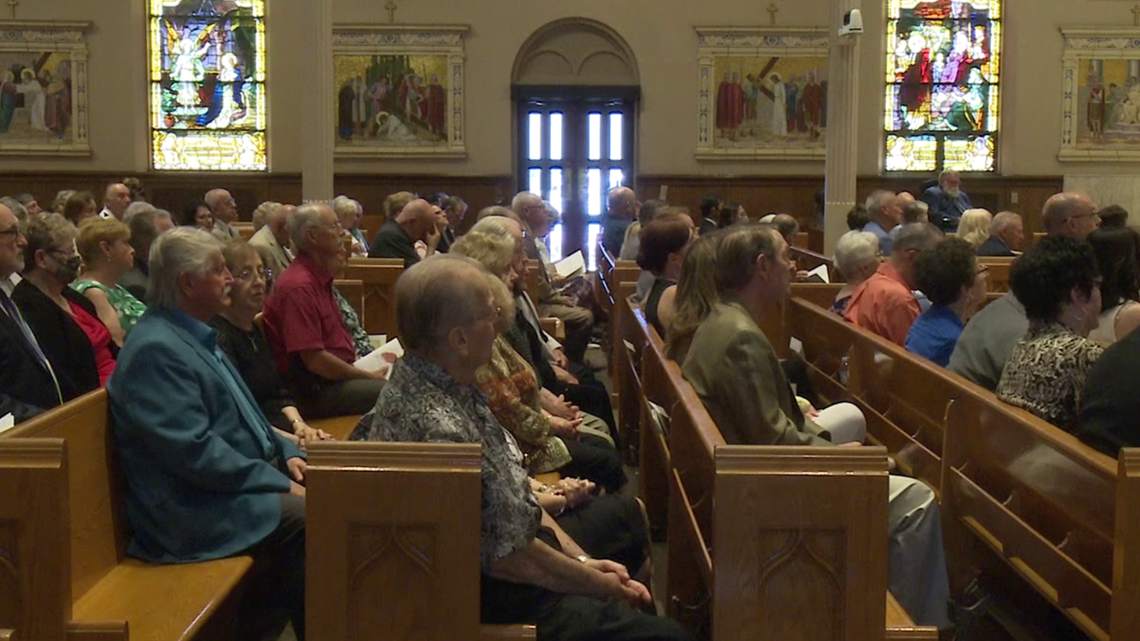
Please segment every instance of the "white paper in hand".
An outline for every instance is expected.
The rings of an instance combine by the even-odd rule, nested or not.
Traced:
[[[392,360],[398,359],[404,355],[404,350],[398,339],[395,338],[374,351],[355,362],[353,366],[366,371],[374,371],[386,369],[385,378],[387,378],[391,370],[391,363],[385,355],[392,355]]]
[[[826,264],[822,264],[815,269],[808,271],[809,278],[812,276],[818,276],[825,283],[830,283],[829,276],[828,266]]]
[[[583,255],[581,251],[577,251],[555,264],[555,268],[558,274],[564,278],[567,278],[585,273],[585,264]]]
[[[0,433],[14,427],[15,423],[13,414],[9,413],[0,418]]]

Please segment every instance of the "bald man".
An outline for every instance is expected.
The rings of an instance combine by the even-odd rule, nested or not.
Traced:
[[[415,199],[408,203],[397,216],[386,221],[377,233],[370,246],[368,258],[379,258],[403,259],[407,268],[419,262],[422,258],[416,247],[416,242],[422,242],[426,247],[426,257],[434,254],[441,238],[440,227],[446,224],[446,218],[440,208],[432,205],[423,199]]]
[[[224,242],[228,242],[241,239],[240,233],[232,225],[238,218],[235,202],[229,191],[223,189],[213,189],[206,193],[204,200],[211,212],[214,220],[213,235]]]
[[[1046,232],[1051,236],[1064,236],[1083,241],[1087,239],[1090,233],[1100,226],[1101,220],[1097,213],[1098,208],[1096,204],[1088,195],[1078,192],[1063,192],[1050,197],[1041,212]]]
[[[105,219],[112,219],[121,220],[127,208],[131,204],[130,189],[121,183],[111,183],[106,188],[103,201],[105,206],[98,216]]]
[[[638,216],[640,206],[633,191],[627,187],[619,187],[610,191],[606,216],[603,222],[603,244],[611,254],[618,254],[621,250],[627,229]]]

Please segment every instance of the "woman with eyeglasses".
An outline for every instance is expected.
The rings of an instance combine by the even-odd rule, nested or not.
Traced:
[[[109,330],[99,319],[94,303],[68,286],[76,279],[81,259],[75,249],[76,228],[60,214],[51,213],[29,218],[24,229],[27,240],[23,278],[13,291],[12,298],[35,335],[57,378],[63,402],[68,401],[104,385],[115,368],[115,348]]]
[[[959,238],[951,238],[920,254],[915,263],[915,280],[918,287],[931,301],[932,306],[918,317],[907,334],[905,346],[908,351],[915,353],[943,367],[947,367],[952,353],[966,322],[985,299],[988,267],[978,265],[974,247],[969,241]]]
[[[211,325],[218,332],[217,343],[233,363],[271,424],[303,449],[308,442],[330,439],[330,435],[306,424],[289,394],[274,361],[271,349],[263,333],[255,321],[265,302],[267,273],[259,252],[244,241],[233,241],[222,251],[226,264],[234,279],[230,291],[231,305],[212,320]]]

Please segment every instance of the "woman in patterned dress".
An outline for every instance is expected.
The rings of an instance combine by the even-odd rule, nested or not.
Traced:
[[[76,243],[77,249],[84,262],[84,269],[80,279],[71,284],[72,288],[86,297],[94,304],[99,318],[109,330],[116,345],[122,347],[127,336],[146,310],[146,306],[119,284],[118,280],[134,267],[134,251],[129,243],[130,231],[126,225],[114,219],[91,218],[81,223]]]

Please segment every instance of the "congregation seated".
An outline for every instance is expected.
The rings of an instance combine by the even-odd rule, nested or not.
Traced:
[[[108,388],[115,448],[125,482],[126,502],[131,535],[127,553],[150,563],[188,563],[251,554],[291,619],[298,639],[304,639],[305,462],[294,443],[273,431],[235,368],[216,345],[216,333],[207,323],[229,304],[230,276],[217,238],[202,230],[180,228],[161,235],[153,245],[150,264],[154,304],[142,318],[122,352]]]
[[[921,223],[925,223],[929,222],[929,205],[922,201],[906,202],[902,207],[902,224]]]
[[[473,230],[456,242],[453,253],[473,259],[489,272],[488,278],[497,280],[489,284],[499,313],[491,360],[476,372],[476,384],[486,397],[489,406],[497,419],[515,438],[523,452],[528,472],[535,475],[557,471],[563,475],[581,477],[595,482],[610,493],[618,492],[626,481],[620,458],[608,438],[608,427],[599,419],[592,417],[589,424],[585,424],[586,417],[541,387],[531,366],[503,335],[515,322],[515,305],[511,291],[518,277],[513,267],[516,246],[512,238]]]
[[[1135,417],[1140,416],[1140,381],[1135,374],[1136,363],[1140,361],[1140,332],[1131,332],[1106,349],[1089,370],[1081,399],[1079,417],[1074,431],[1075,435],[1090,446],[1115,459],[1119,456],[1122,447],[1140,447],[1140,424]]]
[[[696,230],[689,216],[673,212],[667,212],[658,216],[642,230],[638,262],[638,266],[654,275],[654,281],[642,305],[647,320],[656,328],[660,335],[665,336],[665,328],[673,315],[673,302],[685,257],[696,236]]]
[[[892,230],[902,222],[902,211],[895,193],[887,190],[875,190],[868,198],[865,205],[868,222],[862,227],[862,231],[873,233],[879,240],[881,253],[886,257],[891,256],[894,244]]]
[[[13,199],[17,201],[24,208],[28,216],[37,216],[44,212],[33,194],[25,192],[20,193],[14,194]]]
[[[134,250],[134,267],[120,279],[119,284],[139,300],[145,304],[147,300],[147,292],[149,277],[148,263],[150,246],[158,235],[172,229],[175,225],[169,212],[155,208],[146,202],[138,201],[131,204],[124,216],[124,222],[129,228],[131,246]]]
[[[184,208],[181,216],[178,222],[180,226],[184,226],[195,227],[212,234],[214,228],[214,219],[209,206],[204,201],[191,204]]]
[[[272,426],[286,435],[303,449],[306,443],[330,438],[328,434],[308,425],[297,408],[276,366],[270,346],[264,334],[255,322],[255,318],[263,309],[267,293],[267,272],[258,251],[244,241],[233,241],[222,250],[226,265],[234,280],[230,289],[230,304],[209,322],[217,333],[217,345],[228,357],[241,376],[261,411]]]
[[[99,218],[108,219],[122,220],[125,213],[126,208],[131,204],[130,191],[128,187],[121,183],[115,182],[107,185],[105,189],[103,202],[105,207],[98,213]]]
[[[792,216],[785,213],[773,215],[769,220],[760,221],[773,226],[777,231],[785,240],[790,247],[800,230],[799,222]]]
[[[531,228],[539,261],[559,295],[568,299],[573,306],[587,308],[597,317],[601,312],[596,307],[592,278],[585,274],[566,276],[560,275],[551,259],[547,244],[549,235],[555,225],[561,223],[561,215],[549,202],[544,202],[544,216],[536,219]],[[520,278],[526,275],[520,273]]]
[[[628,229],[639,217],[641,206],[633,190],[627,187],[617,187],[609,191],[607,202],[607,209],[603,217],[602,226],[602,243],[611,254],[619,255]],[[527,215],[517,209],[512,201],[512,207],[525,221],[530,222]]]
[[[903,346],[911,326],[921,313],[921,307],[913,291],[916,287],[914,280],[914,266],[918,256],[942,241],[943,235],[934,225],[919,223],[903,226],[893,244],[894,252],[877,268],[876,272],[854,291],[844,313],[844,318],[858,326],[899,345]],[[884,245],[880,236],[880,249]]]
[[[931,299],[932,306],[917,318],[907,334],[905,346],[908,351],[915,353],[945,368],[966,322],[985,299],[987,267],[978,265],[973,246],[963,238],[950,238],[918,256],[914,269],[915,284]]]
[[[961,190],[961,179],[958,171],[948,169],[940,173],[937,184],[927,188],[921,195],[921,200],[929,205],[930,211],[931,223],[948,233],[956,229],[963,214],[973,206],[968,195]]]
[[[872,233],[852,229],[840,237],[835,247],[835,264],[845,279],[830,308],[832,312],[843,316],[852,295],[860,286],[878,270],[883,260],[877,237]]]
[[[1097,214],[1101,221],[1101,226],[1111,228],[1119,228],[1127,226],[1129,217],[1129,211],[1119,205],[1108,205],[1098,210]]]
[[[652,199],[644,202],[641,208],[638,220],[634,221],[627,229],[618,258],[620,260],[636,260],[640,245],[640,230],[647,225],[662,211],[669,206],[666,201],[658,199]]]
[[[405,267],[410,267],[420,261],[425,256],[434,254],[441,238],[440,227],[446,224],[446,219],[439,208],[422,199],[413,199],[396,215],[391,217],[384,223],[371,242],[368,257],[373,258],[404,259]],[[423,255],[417,250],[417,244],[422,244]]]
[[[350,238],[353,256],[367,256],[369,251],[369,244],[366,239],[364,230],[360,226],[363,219],[363,208],[359,202],[344,195],[340,195],[333,199],[332,206],[339,219],[343,232]]]
[[[1021,250],[1024,239],[1024,228],[1021,216],[1013,212],[1003,211],[994,216],[989,229],[989,236],[977,249],[977,256],[994,257],[1013,257],[1017,251]]]
[[[240,233],[231,225],[239,220],[235,202],[229,191],[219,188],[208,191],[203,198],[204,202],[209,208],[214,222],[211,232],[224,243],[241,239]]]
[[[24,268],[21,281],[14,289],[12,297],[53,369],[64,403],[105,385],[116,365],[111,334],[99,319],[93,302],[69,287],[78,275],[80,259],[75,250],[76,229],[64,217],[53,213],[30,218],[23,228],[28,243],[24,251]]]
[[[49,208],[49,211],[62,214],[65,214],[65,208],[67,200],[76,193],[76,190],[66,189],[58,191]]]
[[[1140,325],[1140,251],[1140,236],[1134,229],[1126,227],[1102,227],[1089,234],[1088,240],[1096,257],[1099,271],[1102,278],[1101,288],[1102,308],[1098,326],[1090,332],[1088,338],[1106,347],[1128,335]]]
[[[723,229],[734,225],[748,222],[749,218],[744,207],[736,203],[726,203],[719,212],[718,221],[718,228]]]
[[[858,446],[866,430],[862,412],[847,403],[821,411],[806,408],[811,416],[804,417],[770,343],[757,324],[789,296],[792,271],[789,248],[781,235],[763,226],[732,228],[723,235],[716,250],[713,303],[706,317],[696,326],[681,368],[728,444],[829,446],[847,443]],[[947,628],[949,587],[943,555],[940,513],[935,493],[919,480],[889,476],[889,590],[918,624]]]
[[[627,568],[612,561],[592,558],[541,509],[524,470],[522,457],[510,434],[500,425],[474,386],[477,371],[491,360],[498,314],[484,270],[475,262],[459,256],[439,256],[413,266],[398,280],[396,293],[400,335],[407,354],[395,363],[390,382],[377,400],[375,410],[354,436],[379,441],[476,443],[482,446],[481,620],[488,624],[537,624],[539,638],[552,640],[592,638],[623,639],[692,639],[676,622],[646,614],[636,609],[652,601],[646,586],[632,579]]]
[[[1086,337],[1097,326],[1101,304],[1097,263],[1091,247],[1086,243],[1063,237],[1046,237],[1015,262],[1011,270],[1011,286],[1014,294],[1023,305],[1029,322],[1027,331],[1013,349],[1001,375],[996,391],[999,399],[1026,410],[1059,427],[1072,431],[1076,426],[1077,415],[1090,369],[1105,349]]]
[[[24,250],[27,244],[20,222],[8,207],[0,204],[0,416],[11,413],[16,424],[29,419],[61,404],[63,399],[56,377],[35,336],[10,296],[14,287],[10,277],[24,269]]]
[[[724,201],[718,196],[714,194],[709,194],[701,198],[699,205],[699,209],[702,217],[699,226],[699,234],[703,236],[711,234],[720,228],[718,218],[719,212],[724,208]]]
[[[1086,240],[1093,230],[1097,229],[1101,224],[1096,203],[1087,195],[1079,192],[1062,192],[1049,198],[1043,208],[1042,219],[1048,236],[1065,236],[1079,240]]]
[[[264,221],[263,225],[257,230],[249,240],[249,244],[262,254],[270,283],[281,276],[292,262],[293,257],[289,249],[289,236],[287,217],[291,207],[275,202],[263,202],[255,211],[255,217]]]
[[[77,227],[83,222],[87,220],[98,216],[98,206],[91,192],[85,191],[70,191],[63,203],[62,208],[59,212]]]
[[[264,318],[265,333],[274,354],[278,369],[284,376],[302,414],[312,419],[365,413],[374,403],[384,383],[386,368],[376,371],[366,371],[354,366],[357,356],[352,337],[344,322],[333,291],[334,273],[344,259],[338,220],[331,208],[323,204],[308,204],[291,211],[287,217],[290,238],[298,254],[288,269],[277,279],[265,307]]]
[[[89,299],[94,305],[99,319],[111,333],[112,339],[117,346],[122,347],[126,338],[146,310],[146,305],[139,300],[119,284],[119,280],[134,267],[134,250],[130,244],[130,231],[127,225],[114,218],[89,219],[79,227],[76,243],[76,247],[84,265],[82,275],[71,284],[72,288]]]
[[[375,349],[367,332],[364,328],[357,312],[334,284],[332,292],[343,322],[352,340],[357,360],[371,353]],[[335,278],[342,278],[347,268],[349,255],[346,251],[342,251],[333,263],[333,273]]]
[[[459,231],[468,209],[468,205],[464,199],[456,195],[450,195],[445,198],[441,207],[448,224],[443,231],[443,235],[449,246],[454,244],[460,235]]]
[[[992,214],[987,210],[979,208],[973,208],[964,212],[958,223],[956,237],[968,242],[977,250],[990,237],[990,229],[993,218]]]
[[[861,203],[856,203],[846,215],[846,221],[849,231],[861,231],[870,221],[865,204]]]

